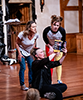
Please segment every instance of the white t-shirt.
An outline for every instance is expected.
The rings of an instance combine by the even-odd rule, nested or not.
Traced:
[[[20,50],[24,56],[29,56],[30,55],[30,51],[33,47],[35,40],[36,39],[40,36],[36,33],[32,39],[30,40],[29,41],[28,37],[24,37],[23,35],[23,31],[21,31],[18,35],[18,37],[22,40],[20,45],[19,46]]]

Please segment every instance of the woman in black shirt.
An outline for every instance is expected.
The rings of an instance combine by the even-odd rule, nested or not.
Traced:
[[[53,52],[49,57],[45,58],[43,50],[42,50],[39,48],[34,48],[31,50],[31,54],[35,57],[35,59],[32,64],[32,73],[33,71],[32,80],[32,87],[38,89],[40,93],[41,97],[43,97],[45,93],[47,93],[51,92],[56,94],[56,99],[54,100],[62,100],[63,96],[62,98],[62,92],[64,92],[67,88],[66,84],[63,83],[59,84],[51,84],[51,75],[50,68],[53,68],[58,66],[61,65],[66,55],[67,51],[66,49],[63,49],[63,54],[62,58],[58,61],[50,61],[58,54],[58,55],[60,54],[56,53]],[[50,99],[50,96],[48,96],[46,97]]]

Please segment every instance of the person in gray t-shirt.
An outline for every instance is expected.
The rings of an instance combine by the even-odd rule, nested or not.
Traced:
[[[61,27],[61,21],[64,19],[62,17],[54,15],[52,15],[51,18],[51,26],[46,27],[43,32],[43,39],[46,44],[46,54],[48,57],[51,53],[52,47],[54,48],[55,44],[55,40],[59,40],[60,41],[61,40],[63,42],[61,48],[61,49],[64,48],[64,45],[66,42],[65,43],[66,39],[66,33],[65,29]],[[62,65],[61,65],[56,68],[57,76],[57,81],[58,83],[62,83],[61,79],[62,71]],[[56,60],[56,61],[60,59],[62,55],[62,52],[59,53],[61,54],[53,59],[52,60],[52,61]],[[51,76],[52,78],[53,69],[51,69]]]

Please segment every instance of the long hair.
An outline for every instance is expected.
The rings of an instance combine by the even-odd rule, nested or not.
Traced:
[[[29,90],[27,91],[25,100],[40,100],[40,94],[38,90],[33,88],[29,88],[31,89],[27,89]]]
[[[51,18],[51,23],[52,25],[55,21],[55,23],[58,22],[59,22],[61,26],[61,21],[64,19],[60,16],[52,15]]]
[[[26,24],[26,25],[23,36],[26,37],[28,34],[29,36],[30,30],[30,28],[33,23],[36,23],[33,21],[28,21]]]
[[[36,54],[36,50],[41,49],[36,47],[34,48],[32,48],[30,52],[31,55],[36,59],[38,58],[35,56]]]

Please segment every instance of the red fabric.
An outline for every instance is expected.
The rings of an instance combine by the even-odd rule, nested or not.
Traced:
[[[46,50],[46,54],[48,58],[49,54],[49,52],[48,54],[49,50],[49,48],[46,44],[46,49],[45,47]],[[53,68],[49,69],[51,70],[51,78],[53,73]],[[50,61],[54,61],[54,57],[53,59]]]

